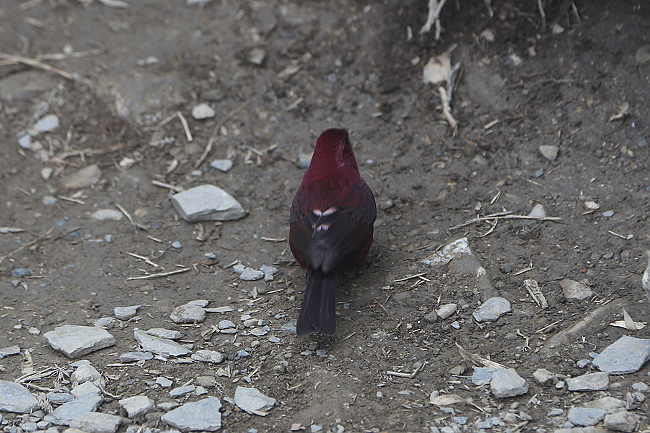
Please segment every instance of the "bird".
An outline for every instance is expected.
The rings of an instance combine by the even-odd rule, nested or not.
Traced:
[[[365,260],[373,241],[373,226],[377,213],[374,195],[360,174],[350,141],[348,131],[344,129],[329,129],[320,134],[311,161],[292,203],[290,217],[290,248],[295,259],[306,271],[306,286],[296,327],[297,336],[306,336],[315,331],[325,335],[334,335],[336,327],[335,303],[339,276],[342,271],[356,268]]]

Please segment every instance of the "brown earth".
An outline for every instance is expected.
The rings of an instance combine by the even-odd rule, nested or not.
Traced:
[[[648,321],[649,307],[640,282],[649,241],[650,6],[644,2],[575,2],[547,4],[545,29],[534,2],[494,2],[492,19],[482,1],[449,2],[442,13],[442,39],[417,34],[426,16],[426,2],[215,1],[200,7],[168,0],[134,2],[126,9],[67,1],[4,2],[0,6],[0,52],[34,58],[42,54],[98,50],[83,58],[42,61],[79,77],[73,80],[10,60],[0,66],[0,227],[21,227],[25,232],[0,234],[1,320],[0,348],[15,344],[30,351],[36,369],[70,362],[48,346],[41,334],[63,324],[89,325],[118,306],[143,305],[137,318],[109,331],[118,339],[116,346],[85,356],[107,377],[109,393],[126,397],[143,393],[160,402],[171,398],[151,381],[162,373],[179,385],[218,369],[204,364],[149,361],[143,366],[115,366],[120,354],[137,348],[132,328],[166,327],[182,331],[185,342],[226,353],[233,376],[221,377],[210,395],[229,398],[250,373],[251,385],[279,401],[267,417],[250,416],[225,401],[223,431],[287,431],[296,423],[357,431],[420,431],[452,424],[452,416],[429,404],[431,391],[452,392],[471,399],[489,414],[456,405],[456,415],[470,417],[465,429],[475,430],[475,422],[510,411],[531,415],[521,431],[545,431],[565,422],[566,417],[547,418],[549,409],[572,407],[575,393],[536,384],[531,375],[538,367],[573,377],[586,372],[575,365],[626,334],[649,339],[648,328],[633,333],[607,324],[622,317],[620,311],[589,327],[588,332],[547,354],[539,351],[552,335],[573,325],[607,301],[620,300],[636,321]],[[296,318],[305,276],[292,259],[287,243],[289,206],[305,170],[297,166],[298,154],[311,152],[318,133],[329,127],[349,127],[362,174],[374,192],[379,206],[372,266],[341,285],[337,336],[300,339],[280,328]],[[471,314],[483,299],[470,278],[421,264],[436,248],[465,234],[500,294],[512,303],[512,312],[489,324],[477,324]],[[240,201],[249,214],[236,222],[189,224],[179,219],[169,200],[170,190],[151,184],[152,179],[183,188],[209,183],[222,187]],[[526,395],[500,401],[471,383],[471,368],[453,344],[516,369],[532,386]],[[422,65],[454,45],[452,60],[463,65],[451,107],[459,126],[456,136],[444,120],[435,88],[422,82]],[[242,313],[270,321],[271,334],[264,337],[220,335],[202,338],[201,333],[225,318],[239,324]],[[235,312],[210,315],[201,325],[177,326],[168,318],[172,309],[194,299],[209,299],[211,307],[231,305]],[[57,114],[62,126],[38,138],[45,150],[38,153],[19,148],[16,137],[39,111]],[[560,222],[501,219],[490,233],[491,221],[450,229],[477,216],[507,211],[526,216],[538,202]],[[60,177],[94,163],[103,171],[98,184],[78,191],[61,188]],[[273,282],[243,282],[228,266],[237,261],[252,267],[275,264],[280,270]],[[596,296],[580,303],[565,301],[558,280],[586,280]],[[633,382],[649,382],[647,365],[635,374],[613,377],[609,393],[624,400]],[[126,221],[97,221],[89,217],[95,210],[123,206],[141,229]],[[536,279],[551,306],[540,310],[522,286],[525,279]],[[430,323],[423,316],[450,301],[462,305],[457,315]],[[1,379],[12,380],[21,375],[21,356],[2,359]],[[220,119],[226,119],[211,152],[195,174],[195,165]],[[149,272],[172,271],[180,264],[193,271],[153,280],[126,280]],[[217,110],[214,119],[195,121],[189,111],[201,101]],[[161,126],[160,122],[178,110],[186,116],[195,140],[189,143],[177,118]],[[232,157],[234,168],[225,174],[207,166],[212,159]],[[558,158],[551,163],[538,152],[539,145],[559,145]],[[263,48],[266,57],[260,66],[247,61],[252,48]],[[164,428],[157,413],[131,423]],[[389,376],[388,371],[410,372],[425,363],[412,379]],[[118,413],[117,401],[108,397],[100,411]],[[155,269],[126,252],[147,256],[161,266]],[[17,278],[11,270],[29,268],[32,276]],[[118,165],[127,156],[138,162],[125,170]],[[648,401],[633,406],[638,414],[648,413]],[[42,204],[45,195],[60,197],[54,205]],[[630,108],[622,118],[612,119],[625,103]],[[45,166],[55,170],[47,181],[40,174]],[[594,212],[584,207],[587,200],[600,205]],[[495,41],[485,40],[485,29],[491,29]],[[139,106],[124,104],[124,98],[138,100]],[[426,277],[396,281],[421,272]],[[200,230],[208,233],[205,241],[196,240]],[[312,342],[327,355],[316,356]],[[242,348],[252,356],[237,357]],[[579,402],[599,397],[593,392]],[[139,62],[153,56],[157,63]]]

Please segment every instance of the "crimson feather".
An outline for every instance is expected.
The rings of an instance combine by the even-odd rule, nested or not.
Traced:
[[[336,324],[335,305],[339,274],[342,270],[356,268],[365,258],[373,241],[373,224],[376,218],[376,206],[373,194],[360,175],[347,130],[342,129],[329,129],[322,133],[317,142],[313,157],[292,204],[290,220],[290,245],[292,253],[300,265],[307,270],[307,284],[297,324],[297,334],[301,336],[317,331],[329,335],[334,335]]]

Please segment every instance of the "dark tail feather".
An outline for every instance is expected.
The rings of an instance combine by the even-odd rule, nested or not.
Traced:
[[[318,271],[307,270],[307,283],[300,313],[297,322],[297,336],[304,336],[316,331],[328,335],[334,335],[336,326],[335,303],[336,293],[338,285],[338,275],[336,272],[325,274]]]

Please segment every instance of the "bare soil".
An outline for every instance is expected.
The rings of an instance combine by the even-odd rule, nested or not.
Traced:
[[[453,423],[452,416],[429,404],[431,391],[452,392],[471,399],[489,413],[456,406],[456,415],[470,417],[465,429],[475,431],[475,423],[510,410],[532,417],[519,431],[546,431],[564,423],[567,417],[547,418],[550,409],[572,407],[576,394],[536,383],[531,376],[538,367],[573,377],[585,373],[575,363],[626,335],[650,339],[648,328],[635,332],[608,326],[621,312],[589,327],[589,332],[545,354],[541,349],[551,336],[574,325],[605,302],[620,300],[636,321],[648,321],[650,307],[640,285],[650,241],[650,125],[650,5],[642,1],[574,2],[550,2],[544,28],[534,2],[494,2],[492,19],[482,1],[449,2],[442,13],[442,39],[417,34],[427,15],[426,1],[215,1],[200,7],[169,0],[132,1],[128,9],[109,8],[97,2],[3,2],[0,6],[0,52],[34,58],[43,54],[99,50],[91,55],[43,62],[79,76],[73,80],[17,62],[0,65],[0,227],[21,227],[25,232],[0,234],[0,348],[15,344],[30,351],[35,369],[71,362],[48,346],[42,334],[62,324],[90,325],[119,306],[142,305],[138,317],[111,330],[118,344],[83,357],[108,377],[108,392],[124,397],[145,393],[158,402],[172,399],[151,381],[163,373],[179,385],[228,365],[231,377],[216,376],[221,386],[209,390],[210,395],[232,398],[236,385],[253,386],[279,401],[266,418],[247,414],[225,401],[222,432],[288,431],[295,423],[358,431],[419,432]],[[317,136],[327,127],[348,127],[363,176],[375,194],[379,208],[371,265],[341,285],[337,336],[301,339],[280,328],[296,318],[305,281],[302,269],[294,263],[287,242],[289,206],[305,170],[297,165],[298,155],[312,151]],[[484,300],[471,278],[421,264],[437,247],[465,235],[500,293],[512,303],[512,312],[489,324],[477,324],[471,313]],[[135,350],[134,328],[177,328],[196,349],[209,348],[228,355],[221,366],[154,360],[140,366],[118,366],[120,353]],[[179,219],[168,198],[174,191],[152,184],[152,179],[182,188],[208,183],[222,187],[240,201],[249,214],[237,222],[191,224]],[[516,369],[532,386],[524,396],[501,400],[471,383],[471,366],[460,357],[456,345]],[[453,46],[452,61],[463,64],[451,108],[460,126],[455,136],[442,115],[437,90],[421,81],[423,64]],[[45,150],[39,153],[19,148],[16,137],[44,106],[61,120],[60,128],[38,137]],[[233,313],[209,315],[202,324],[181,326],[168,319],[173,308],[195,299],[209,299],[211,307],[232,305]],[[263,337],[201,334],[224,318],[239,324],[244,313],[270,321],[271,333]],[[507,211],[526,216],[538,202],[561,223],[509,219],[483,223],[450,229],[477,216]],[[60,178],[92,163],[102,168],[101,181],[80,191],[61,188]],[[229,266],[236,261],[253,268],[272,264],[280,269],[273,282],[242,282]],[[586,280],[596,296],[581,302],[566,302],[558,280]],[[613,377],[608,393],[624,400],[632,383],[649,380],[647,365],[635,374]],[[422,317],[440,305],[453,302],[462,306],[455,316],[429,323]],[[522,286],[525,279],[537,280],[550,305],[540,310]],[[123,207],[135,222],[91,219],[93,211]],[[21,375],[21,356],[3,358],[0,378],[11,381]],[[143,92],[147,84],[159,98],[125,109],[121,96]],[[202,101],[216,109],[216,118],[195,121],[189,111]],[[174,270],[179,264],[193,271],[148,281],[127,278]],[[178,110],[187,117],[194,141],[188,142],[178,119],[159,125]],[[209,167],[211,159],[232,157],[234,168],[225,174]],[[226,119],[206,160],[195,168],[216,125]],[[538,152],[539,145],[559,145],[558,158],[551,163]],[[130,423],[160,429],[160,411]],[[248,61],[252,48],[262,48],[266,54],[260,66]],[[108,397],[100,411],[119,413],[118,401]],[[412,379],[389,376],[388,371],[411,372],[426,363]],[[634,405],[637,414],[648,414],[648,401]],[[32,276],[18,278],[11,270],[29,268]],[[118,165],[127,156],[138,162],[125,170]],[[128,253],[150,257],[156,269]],[[47,181],[40,174],[45,166],[55,170]],[[625,103],[629,108],[624,117],[612,119]],[[59,198],[53,206],[42,203],[47,195]],[[584,207],[587,200],[599,204],[597,211]],[[494,41],[485,40],[486,28],[494,34]],[[590,392],[579,403],[601,396]],[[251,356],[236,356],[242,348]]]

